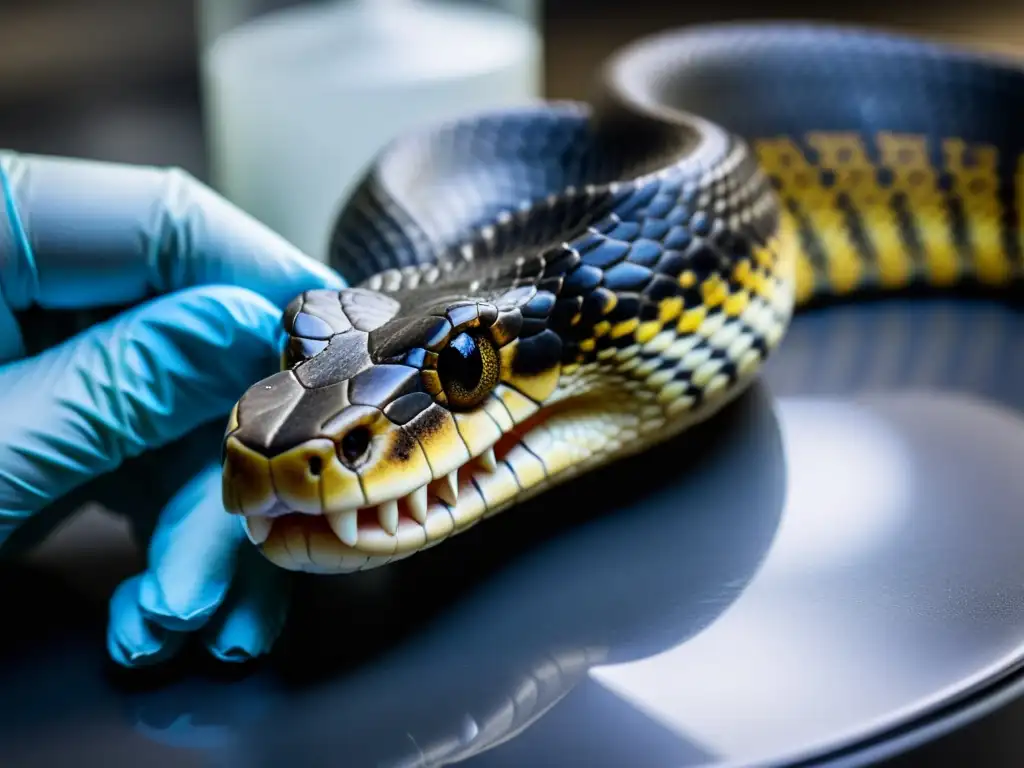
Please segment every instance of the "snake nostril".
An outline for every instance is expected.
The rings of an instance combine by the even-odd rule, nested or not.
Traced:
[[[308,468],[311,475],[315,477],[319,476],[321,474],[323,466],[322,459],[318,456],[311,456],[308,460]]]
[[[347,463],[352,464],[358,461],[365,453],[369,447],[370,439],[370,434],[369,429],[364,426],[359,426],[348,432],[343,438],[341,442],[341,448],[342,456]]]

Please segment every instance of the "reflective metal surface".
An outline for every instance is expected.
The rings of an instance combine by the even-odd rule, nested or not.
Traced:
[[[7,570],[0,581],[7,608],[4,625],[25,627],[0,643],[0,765],[54,765],[59,757],[87,765],[346,766],[630,766],[634,768],[781,763],[828,753],[908,723],[1015,670],[1024,650],[1024,323],[1020,312],[992,304],[927,301],[827,309],[799,318],[759,386],[712,423],[636,460],[565,487],[395,567],[340,579],[302,581],[289,632],[271,661],[235,680],[188,661],[158,678],[131,684],[102,670],[104,606],[100,592],[84,597],[44,566]]]

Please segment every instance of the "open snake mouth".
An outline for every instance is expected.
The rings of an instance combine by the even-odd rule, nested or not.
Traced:
[[[637,435],[642,416],[630,410],[610,411],[587,398],[570,398],[543,409],[512,428],[493,444],[454,471],[410,492],[374,505],[351,508],[323,507],[323,515],[291,510],[275,497],[267,514],[248,515],[243,518],[248,537],[272,563],[289,570],[326,574],[345,573],[372,569],[426,550],[552,485],[570,478],[592,462],[621,451]],[[656,420],[662,409],[654,407],[647,415]]]
[[[243,517],[248,537],[273,564],[289,569],[323,573],[342,573],[373,568],[421,552],[534,495],[557,480],[564,480],[606,455],[620,453],[637,434],[641,415],[630,411],[611,412],[586,398],[570,398],[556,403],[515,426],[492,445],[454,471],[398,497],[374,505],[342,509],[325,507],[322,515],[291,510],[278,499],[273,500],[269,513]],[[648,416],[656,418],[661,412],[655,407]]]
[[[403,496],[372,506],[340,510],[328,510],[320,517],[291,511],[278,518],[246,518],[246,529],[249,537],[275,565],[294,570],[344,572],[364,570],[403,558],[437,544],[454,534],[466,530],[516,497],[524,488],[543,483],[547,475],[542,462],[521,442],[520,433],[506,435],[479,456],[444,477]]]

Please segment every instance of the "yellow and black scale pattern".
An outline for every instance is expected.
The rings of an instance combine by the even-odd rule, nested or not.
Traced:
[[[407,557],[557,483],[639,450],[706,418],[744,389],[783,338],[793,312],[816,301],[920,288],[1009,287],[1024,275],[1022,99],[1005,119],[998,111],[1010,94],[1024,95],[1024,74],[1010,64],[889,35],[805,26],[732,26],[675,32],[642,41],[611,59],[593,107],[561,104],[497,111],[401,138],[386,149],[340,212],[332,240],[332,264],[359,288],[303,294],[284,314],[289,340],[282,372],[252,387],[233,412],[225,443],[225,501],[230,511],[244,514],[250,538],[281,567],[324,572],[362,570]]]
[[[1013,284],[1022,274],[1024,190],[1024,154],[1010,157],[1017,170],[1009,196],[1000,171],[1000,149],[992,144],[967,142],[957,137],[934,138],[925,135],[883,131],[867,136],[854,132],[810,132],[799,137],[764,138],[753,142],[760,162],[777,184],[786,207],[782,234],[795,254],[796,297],[800,305],[818,296],[841,297],[868,289],[896,291],[922,285],[943,288],[969,283],[1000,288]],[[937,149],[941,162],[932,162]]]

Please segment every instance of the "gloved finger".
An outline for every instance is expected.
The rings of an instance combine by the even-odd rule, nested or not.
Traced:
[[[122,582],[115,591],[110,601],[107,637],[107,647],[110,658],[120,665],[129,668],[159,663],[173,657],[183,645],[186,636],[166,629],[147,620],[140,608],[138,599],[141,576],[136,575]]]
[[[239,517],[226,513],[221,502],[220,467],[213,463],[204,469],[178,492],[159,516],[148,546],[147,569],[139,585],[139,605],[147,619],[167,629],[184,632],[194,630],[203,625],[221,605],[235,575],[239,549],[248,543]]]
[[[292,574],[273,565],[245,540],[239,551],[238,567],[235,580],[224,604],[202,630],[205,646],[214,657],[224,662],[243,662],[269,653],[284,628],[291,596]]]
[[[116,472],[101,476],[96,482],[82,488],[91,494],[87,497],[129,520],[131,536],[142,549],[147,550],[161,520],[166,518],[167,510],[177,496],[208,466],[219,463],[225,418],[219,417],[160,448],[155,448],[122,463]]]
[[[0,210],[0,295],[10,314],[37,305],[47,308],[80,308],[132,304],[151,296],[197,285],[220,283],[244,287],[261,294],[280,308],[305,289],[345,286],[340,275],[306,254],[182,170],[0,152],[0,181],[5,201]]]
[[[71,515],[77,513],[85,505],[96,504],[126,519],[129,524],[129,533],[137,546],[146,551],[161,513],[181,489],[209,464],[217,463],[224,426],[223,419],[217,418],[161,448],[156,448],[123,462],[116,472],[101,475],[82,485],[24,521],[16,521],[12,532],[6,536],[0,524],[0,560],[20,556],[37,546]]]
[[[183,634],[205,627],[204,642],[212,654],[223,661],[243,662],[267,653],[283,628],[288,598],[288,573],[276,568],[252,547],[245,535],[238,517],[227,514],[220,501],[220,466],[212,462],[182,488],[160,515],[150,540],[146,573],[138,577],[137,606],[146,626],[162,640],[168,632]],[[120,645],[139,659],[149,659],[147,649],[157,646],[147,634],[135,646],[122,639]]]
[[[128,458],[169,443],[215,418],[224,419],[235,401],[253,383],[278,369],[280,311],[261,297],[243,288],[212,286],[187,290],[148,302],[43,353],[0,369],[0,390],[4,401],[0,420],[0,525],[20,522],[91,479],[114,469]]]

